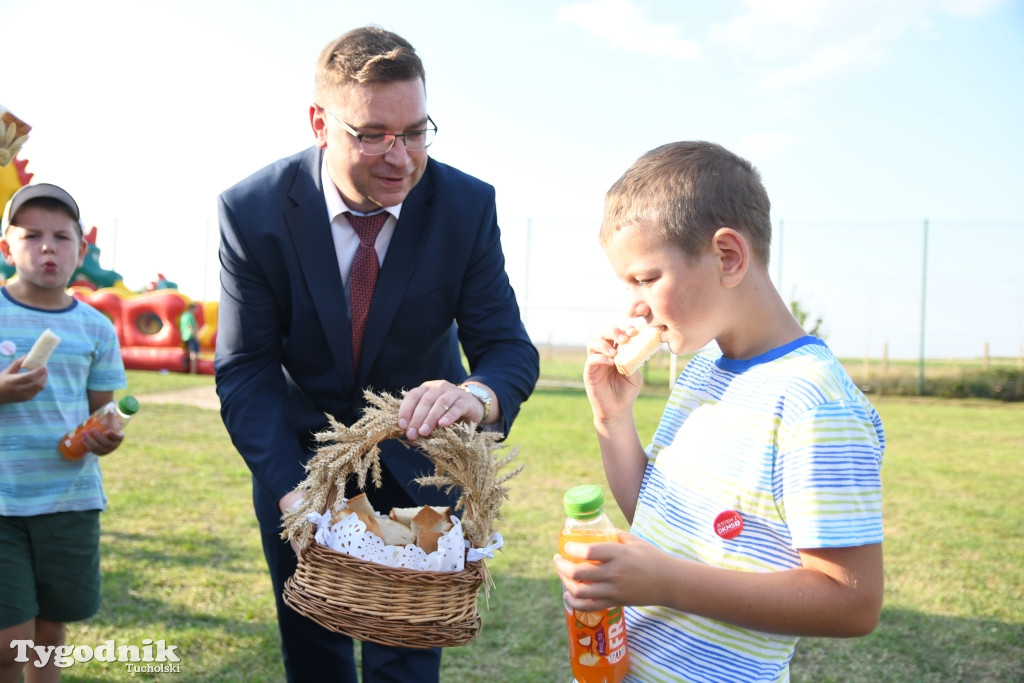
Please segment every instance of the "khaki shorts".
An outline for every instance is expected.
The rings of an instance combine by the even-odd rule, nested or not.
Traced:
[[[0,517],[0,628],[8,628],[36,618],[62,623],[85,619],[98,612],[100,601],[99,510],[64,512],[26,517]]]

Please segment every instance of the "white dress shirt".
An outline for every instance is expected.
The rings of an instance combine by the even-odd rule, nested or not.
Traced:
[[[356,215],[368,215],[368,214],[350,209],[344,201],[329,175],[326,154],[322,155],[321,176],[328,215],[330,219],[333,240],[347,301],[349,292],[349,276],[353,259],[359,245],[359,238],[344,214],[350,212]],[[396,227],[401,208],[401,204],[383,209],[390,215],[379,233],[374,246],[378,257],[378,262],[382,263]]]

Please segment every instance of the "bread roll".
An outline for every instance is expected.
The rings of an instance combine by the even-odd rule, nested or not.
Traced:
[[[628,341],[618,345],[614,358],[616,369],[622,374],[628,376],[634,372],[654,354],[661,345],[661,335],[663,331],[661,327],[645,325],[639,329],[636,335],[631,337]]]
[[[60,342],[60,337],[54,333],[50,329],[46,329],[36,341],[22,362],[22,369],[31,370],[45,365],[53,351]]]

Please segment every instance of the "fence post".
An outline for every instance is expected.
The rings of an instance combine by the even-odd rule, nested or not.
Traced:
[[[524,327],[527,326],[530,303],[529,298],[530,264],[532,233],[532,219],[528,217],[526,221],[525,248],[525,275],[523,289],[523,311],[522,315]]]
[[[924,219],[923,248],[922,281],[921,321],[920,338],[919,365],[918,380],[918,392],[920,396],[924,395],[925,342],[925,325],[927,274],[928,240],[928,236],[929,220]]]
[[[885,394],[888,386],[889,364],[889,343],[884,341],[883,353],[882,376],[883,376],[882,383],[883,388],[882,393]]]
[[[778,282],[777,288],[780,293],[783,291],[783,268],[782,270],[783,254],[784,226],[784,219],[779,218],[779,222],[777,240],[778,247],[776,252],[776,256],[778,264],[778,274],[777,278]]]

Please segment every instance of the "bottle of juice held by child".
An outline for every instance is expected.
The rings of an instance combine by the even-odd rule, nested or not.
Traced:
[[[62,438],[57,449],[66,460],[79,460],[87,454],[88,450],[83,443],[83,433],[87,430],[94,428],[104,431],[121,431],[130,419],[139,409],[139,402],[132,396],[126,395],[117,402],[112,401],[99,408],[81,424]]]
[[[565,604],[567,628],[572,671],[578,683],[620,683],[630,668],[626,636],[626,627],[622,606],[591,612],[578,611]],[[604,494],[599,486],[583,485],[571,489],[564,494],[564,508],[567,516],[559,538],[559,553],[571,560],[575,560],[564,551],[566,542],[592,543],[597,542],[618,542],[617,533],[612,522],[604,513]]]

